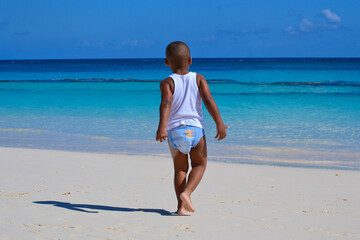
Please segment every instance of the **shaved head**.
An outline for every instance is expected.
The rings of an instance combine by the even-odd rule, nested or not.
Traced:
[[[190,56],[190,52],[189,48],[184,42],[178,41],[174,41],[167,46],[166,51],[166,57],[168,60],[170,62],[180,67],[181,66],[184,64],[186,64]]]

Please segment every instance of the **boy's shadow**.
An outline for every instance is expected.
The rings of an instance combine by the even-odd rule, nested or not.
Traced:
[[[80,204],[74,204],[65,202],[53,201],[35,201],[32,203],[41,204],[49,204],[58,207],[65,208],[71,210],[84,212],[91,213],[98,213],[98,211],[89,211],[82,208],[100,210],[112,211],[131,212],[144,212],[157,213],[163,216],[170,216],[174,215],[170,212],[163,209],[157,209],[137,208],[132,208],[116,207],[100,205]]]

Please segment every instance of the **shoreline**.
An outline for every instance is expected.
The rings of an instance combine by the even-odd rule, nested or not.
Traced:
[[[305,157],[307,153],[320,154],[324,154],[327,152],[297,148],[277,147],[247,146],[231,146],[235,148],[241,149],[243,156],[228,156],[212,155],[212,151],[215,152],[220,147],[213,143],[209,143],[210,151],[208,154],[208,162],[214,162],[245,165],[267,166],[297,168],[316,169],[343,170],[348,171],[360,171],[360,168],[356,167],[340,166],[332,166],[326,164],[359,164],[358,162],[338,161],[318,161],[314,160],[315,156],[311,156],[310,160],[292,158],[286,155],[286,152],[297,152],[298,157],[301,152]],[[0,148],[6,148],[27,149],[38,150],[61,151],[79,153],[86,153],[120,155],[132,156],[136,155],[140,156],[157,157],[162,157],[171,158],[170,152],[168,152],[168,147],[160,146],[165,143],[149,142],[145,140],[143,144],[151,145],[156,148],[157,152],[137,152],[133,150],[133,146],[129,147],[134,151],[90,151],[87,149],[82,150],[78,149],[57,148],[46,146],[42,148],[35,145],[34,147],[28,146],[23,146],[26,144],[21,144],[18,146],[0,146]],[[138,140],[133,140],[126,143],[129,145],[136,145],[142,142]],[[355,155],[352,157],[360,156],[360,152],[350,152],[348,156]],[[344,153],[328,152],[327,155],[345,155]],[[105,140],[99,137],[97,138],[93,138],[93,140],[102,142]],[[230,150],[229,146],[225,145],[219,146]],[[278,155],[272,156],[268,156],[276,151]],[[260,152],[262,155],[255,155]],[[253,156],[254,150],[251,149],[255,149],[255,153]],[[211,148],[215,147],[215,151]]]
[[[259,165],[231,164],[209,161],[203,180],[192,196],[196,212],[190,217],[169,216],[176,208],[176,200],[172,184],[172,162],[170,158],[149,156],[75,152],[66,151],[11,148],[0,147],[0,219],[0,239],[80,239],[173,239],[181,237],[188,239],[222,238],[237,239],[240,235],[247,239],[358,239],[360,234],[357,224],[360,217],[359,192],[355,183],[360,181],[360,175],[354,171],[325,169],[282,167]]]

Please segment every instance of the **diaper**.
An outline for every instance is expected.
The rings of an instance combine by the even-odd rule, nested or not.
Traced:
[[[172,147],[176,148],[181,152],[185,154],[188,154],[191,150],[191,148],[196,146],[199,142],[201,138],[204,134],[204,129],[198,127],[187,125],[183,125],[176,127],[168,131],[168,138],[169,142],[172,146]]]

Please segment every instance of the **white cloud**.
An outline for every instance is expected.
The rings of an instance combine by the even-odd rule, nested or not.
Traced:
[[[288,33],[289,34],[297,34],[302,32],[311,33],[309,32],[314,32],[323,28],[324,26],[320,25],[322,24],[312,22],[312,21],[306,18],[301,18],[299,23],[298,26],[288,26],[284,28],[284,32]]]
[[[135,39],[129,40],[131,39],[126,39],[128,40],[124,40],[123,43],[124,45],[135,46],[139,45],[139,40]]]
[[[316,27],[313,22],[306,18],[302,18],[299,24],[299,27],[300,31],[305,32],[312,32],[314,31]]]
[[[339,23],[343,20],[340,17],[329,9],[324,9],[323,8],[322,13],[325,17],[327,19],[331,22],[335,23]]]
[[[284,31],[289,34],[297,34],[298,32],[299,31],[295,28],[297,27],[289,26],[285,28],[284,27]]]
[[[288,34],[308,33],[324,31],[329,30],[336,30],[341,28],[341,18],[336,14],[332,12],[328,9],[321,10],[324,17],[325,17],[327,21],[317,21],[315,22],[309,19],[304,17],[300,18],[300,23],[299,21],[298,25],[292,26],[288,26],[283,29],[284,32]]]
[[[143,39],[125,39],[127,40],[123,40],[119,45],[118,43],[118,47],[128,46],[135,47],[145,47],[153,45],[155,43],[151,40]]]

